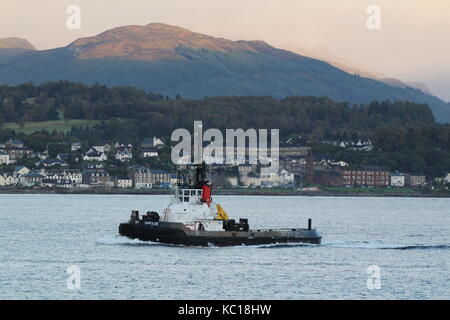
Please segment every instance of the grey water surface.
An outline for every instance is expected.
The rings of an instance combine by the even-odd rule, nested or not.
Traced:
[[[253,228],[306,227],[308,217],[323,236],[323,245],[281,244],[254,246],[195,248],[142,242],[118,236],[118,224],[127,220],[132,209],[143,212],[152,209],[162,210],[168,203],[169,196],[115,195],[14,195],[0,194],[0,299],[450,299],[450,199],[416,198],[311,197],[279,196],[214,196],[232,218],[246,217]],[[68,289],[66,268],[75,265],[80,269],[80,289]],[[368,289],[369,266],[379,267],[380,289]]]

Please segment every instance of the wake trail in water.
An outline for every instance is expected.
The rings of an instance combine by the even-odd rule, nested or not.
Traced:
[[[287,248],[306,247],[318,247],[321,245],[317,244],[299,243],[273,243],[275,244],[270,244],[251,246],[245,246],[248,247],[255,247],[261,249],[268,249]]]
[[[161,247],[176,247],[181,248],[179,247],[194,248],[221,248],[215,246],[211,244],[207,247],[196,247],[188,246],[177,244],[171,244],[158,242],[144,241],[137,239],[131,239],[127,237],[118,234],[116,235],[106,235],[96,240],[96,244],[101,245],[108,245],[115,246],[113,245],[130,246],[138,246]]]
[[[96,244],[103,245],[158,245],[158,243],[149,242],[145,242],[137,239],[131,239],[123,236],[117,235],[111,236],[113,235],[106,235],[96,240]]]
[[[262,249],[271,249],[294,248],[302,247],[305,248],[317,248],[321,247],[330,248],[358,249],[367,249],[390,250],[446,250],[450,249],[450,244],[423,245],[417,244],[412,244],[408,245],[404,244],[388,244],[376,242],[337,242],[335,243],[323,243],[319,245],[317,244],[293,243],[277,243],[273,244],[261,245],[256,246],[257,248]]]
[[[340,242],[316,244],[300,243],[279,243],[260,245],[236,246],[233,248],[243,248],[272,249],[295,248],[318,248],[322,247],[329,248],[357,249],[388,250],[446,250],[450,249],[450,244],[423,245],[417,244],[388,244],[376,242],[366,242]],[[118,235],[106,235],[96,240],[96,244],[103,245],[144,246],[156,246],[179,247],[191,247],[189,246],[167,244],[156,242],[143,241],[136,239],[132,239]],[[207,248],[220,248],[211,243]]]
[[[423,245],[419,244],[408,244],[410,245],[402,244],[387,244],[375,242],[374,243],[368,242],[344,242],[340,243],[324,243],[320,246],[328,247],[343,248],[368,249],[393,250],[419,250],[442,249],[450,249],[450,244]]]

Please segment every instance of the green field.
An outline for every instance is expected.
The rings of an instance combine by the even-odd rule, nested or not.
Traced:
[[[73,120],[69,120],[67,121],[63,120],[59,120],[36,122],[26,122],[24,126],[20,127],[17,123],[10,122],[4,124],[4,128],[8,128],[13,129],[18,133],[22,133],[29,134],[41,130],[53,131],[54,130],[65,132],[69,131],[72,127],[77,126],[87,126],[91,127],[100,122],[99,120],[88,120],[77,119]]]

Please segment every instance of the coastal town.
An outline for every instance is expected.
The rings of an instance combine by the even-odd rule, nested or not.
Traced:
[[[176,169],[160,161],[162,159],[169,159],[171,149],[163,138],[154,137],[144,139],[137,145],[125,142],[112,142],[84,147],[81,142],[61,143],[54,145],[48,145],[46,151],[38,152],[26,146],[21,140],[11,139],[0,144],[0,190],[59,190],[63,189],[80,190],[122,190],[127,189],[144,190],[171,189],[177,181]],[[339,159],[333,159],[313,152],[312,148],[302,141],[290,139],[280,144],[279,155],[279,169],[277,173],[263,174],[259,165],[245,164],[241,165],[215,164],[211,165],[211,173],[216,187],[227,189],[259,189],[280,188],[314,192],[326,187],[367,188],[409,188],[417,190],[450,184],[450,173],[440,179],[428,179],[425,175],[418,173],[393,172],[386,167],[378,166],[355,166]],[[341,147],[369,151],[373,148],[370,140],[360,141],[340,141],[327,142]],[[57,154],[55,150],[64,150]]]

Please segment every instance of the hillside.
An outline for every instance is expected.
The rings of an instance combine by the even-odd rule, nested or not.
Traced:
[[[445,122],[450,121],[450,105],[419,90],[394,86],[372,79],[356,76],[345,72],[325,62],[275,48],[261,41],[232,41],[195,33],[182,28],[160,24],[151,24],[144,26],[131,26],[115,28],[93,37],[79,39],[66,47],[43,51],[31,51],[5,58],[0,59],[0,83],[13,85],[25,82],[32,81],[37,84],[54,80],[65,80],[76,81],[88,84],[99,83],[109,86],[129,85],[152,92],[173,97],[180,95],[187,98],[198,98],[229,95],[242,96],[271,96],[277,98],[295,95],[327,96],[338,101],[347,101],[351,103],[362,103],[378,100],[408,100],[429,105],[438,121]]]
[[[36,50],[34,46],[29,42],[25,39],[19,38],[1,38],[0,41],[0,49],[19,49],[32,50]]]
[[[15,56],[22,53],[36,50],[34,46],[31,43],[24,39],[18,38],[1,38],[0,41],[0,59],[3,58],[8,57]]]

